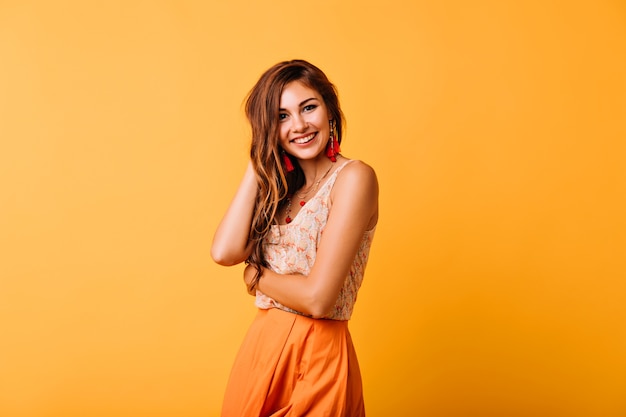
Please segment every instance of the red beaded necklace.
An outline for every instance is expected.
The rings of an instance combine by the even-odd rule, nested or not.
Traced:
[[[329,173],[333,167],[334,163],[332,163],[328,169],[307,191],[302,194],[297,195],[300,199],[299,204],[302,208],[306,203],[305,199],[311,191],[318,189],[321,182]],[[291,209],[291,201],[293,194],[287,195],[287,203],[285,212],[286,216],[285,221],[288,225],[293,219],[290,217]]]

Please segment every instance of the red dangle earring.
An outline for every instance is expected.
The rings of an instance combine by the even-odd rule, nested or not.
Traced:
[[[335,120],[329,121],[330,129],[330,136],[326,151],[326,155],[332,162],[336,162],[336,156],[341,152],[339,144],[336,133],[336,125]]]
[[[292,162],[287,154],[283,149],[282,151],[282,155],[285,168],[287,172],[292,172],[294,169]]]

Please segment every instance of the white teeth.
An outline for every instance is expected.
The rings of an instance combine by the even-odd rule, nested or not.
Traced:
[[[293,142],[299,144],[303,144],[308,142],[313,139],[313,138],[315,135],[315,133],[314,133],[302,138],[294,139]]]

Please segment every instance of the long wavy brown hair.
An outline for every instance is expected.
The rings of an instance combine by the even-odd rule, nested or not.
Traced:
[[[294,167],[293,171],[287,172],[283,166],[282,159],[283,150],[279,144],[279,112],[281,95],[285,86],[293,81],[297,81],[318,92],[324,101],[331,118],[335,121],[337,140],[341,144],[343,128],[345,121],[340,107],[336,88],[319,68],[304,60],[292,60],[278,63],[264,73],[248,95],[245,106],[246,115],[251,125],[252,137],[250,155],[258,183],[258,192],[249,235],[253,248],[247,262],[255,267],[257,272],[251,287],[255,286],[261,275],[261,267],[267,266],[263,249],[263,241],[270,231],[270,226],[275,223],[276,213],[284,203],[287,196],[301,187],[305,180],[303,172],[295,158],[289,156]]]

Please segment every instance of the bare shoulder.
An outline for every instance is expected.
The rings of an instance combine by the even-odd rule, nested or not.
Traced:
[[[376,207],[378,199],[378,182],[376,174],[373,168],[364,162],[359,160],[353,160],[343,167],[337,178],[331,194],[331,199],[335,201],[340,200],[344,200],[352,203],[356,202],[360,204],[362,209],[365,206]]]
[[[345,166],[339,174],[337,179],[336,186],[341,189],[359,189],[365,191],[374,192],[378,192],[378,182],[376,174],[373,168],[361,160],[353,160]]]
[[[339,210],[345,221],[353,221],[362,222],[363,230],[370,230],[377,224],[378,216],[378,196],[379,192],[377,176],[373,168],[362,161],[354,160],[345,166],[339,173],[334,187],[331,193],[331,199],[334,208]]]

